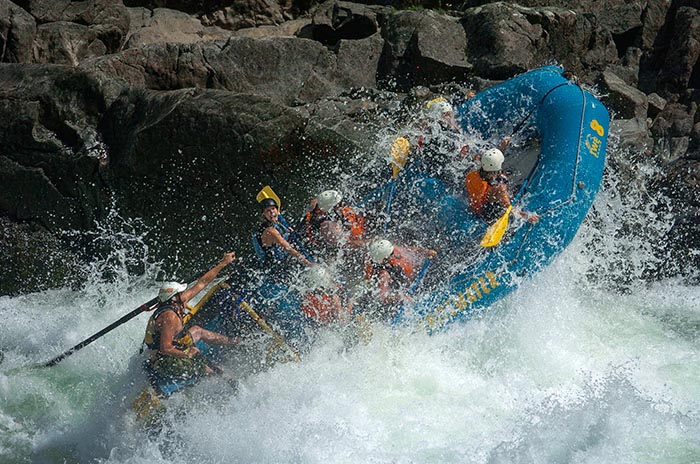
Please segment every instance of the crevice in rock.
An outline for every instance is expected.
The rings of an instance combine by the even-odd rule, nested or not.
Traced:
[[[630,47],[634,47],[638,48],[641,47],[641,39],[642,27],[640,26],[618,34],[611,34],[616,47],[618,58],[623,58]]]

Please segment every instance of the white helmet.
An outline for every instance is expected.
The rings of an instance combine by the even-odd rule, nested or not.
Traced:
[[[323,211],[328,212],[332,210],[342,199],[341,193],[335,190],[327,190],[320,193],[317,197],[317,207]]]
[[[164,282],[160,288],[158,296],[161,302],[165,302],[174,296],[174,295],[187,289],[187,284],[176,282]]]
[[[491,172],[500,171],[504,160],[504,156],[502,152],[497,148],[491,148],[481,155],[481,166],[483,170],[487,172]]]
[[[330,271],[325,267],[321,265],[316,265],[306,270],[304,276],[304,280],[311,289],[329,289],[333,288],[333,280]]]
[[[389,257],[394,251],[394,247],[391,242],[385,239],[379,239],[381,240],[376,240],[370,244],[368,249],[368,253],[371,259],[376,263],[380,263]]]
[[[435,119],[439,120],[447,113],[454,113],[454,109],[444,98],[440,97],[430,101],[426,105],[429,110],[430,115]]]

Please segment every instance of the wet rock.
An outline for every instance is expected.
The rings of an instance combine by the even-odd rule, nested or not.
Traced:
[[[653,94],[648,95],[648,117],[654,118],[662,111],[663,111],[667,103],[667,100],[655,93],[651,93]]]
[[[2,278],[0,282],[0,295],[12,295],[33,292],[74,283],[82,277],[80,269],[81,258],[72,250],[69,243],[35,224],[21,222],[0,216],[0,247],[3,251],[0,255],[0,266]]]
[[[0,0],[0,62],[28,63],[32,61],[32,48],[36,33],[36,26],[34,18],[26,11],[8,0]]]
[[[382,34],[387,44],[380,64],[379,75],[380,82],[389,87],[406,90],[415,85],[430,85],[440,82],[465,79],[473,67],[467,59],[467,39],[464,29],[456,18],[431,12],[402,11],[387,17]]]
[[[336,51],[329,50],[317,42],[283,37],[262,39],[236,37],[226,41],[200,42],[192,44],[153,44],[97,59],[85,66],[101,80],[119,79],[123,84],[157,90],[171,90],[194,87],[228,90],[232,92],[262,95],[290,104],[301,104],[338,93],[349,87],[376,87],[375,72],[382,44],[378,36],[356,41],[343,41]]]
[[[643,120],[647,118],[648,101],[647,96],[639,90],[627,84],[615,74],[608,70],[602,73],[600,81],[602,87],[608,95],[604,98],[604,102],[608,104],[610,108],[614,108],[618,116],[623,119],[637,118]]]
[[[660,90],[667,93],[677,93],[686,88],[700,88],[700,10],[692,7],[681,7],[674,18],[675,23],[671,40],[664,62],[659,74],[658,83]]]
[[[630,119],[613,119],[610,130],[611,137],[615,140],[616,144],[620,149],[641,154],[646,157],[650,155],[654,146],[654,139],[650,137],[647,125],[645,119],[635,118]]]
[[[19,219],[36,221],[51,231],[89,228],[101,208],[99,169],[100,160],[91,150],[97,141],[95,131],[104,105],[96,82],[74,68],[55,65],[48,66],[34,65],[0,64],[0,80],[6,92],[0,92],[0,153],[2,159],[0,174],[4,186],[0,191],[0,215],[10,215]]]
[[[124,48],[136,48],[144,45],[156,43],[192,43],[205,40],[221,40],[230,37],[230,33],[218,27],[207,27],[196,18],[182,12],[161,8],[154,9],[153,11],[142,8],[130,8],[129,12],[131,19],[129,35]]]

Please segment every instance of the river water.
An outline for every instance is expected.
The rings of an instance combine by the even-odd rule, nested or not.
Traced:
[[[129,405],[137,384],[130,381],[138,370],[137,355],[147,318],[143,314],[53,367],[33,370],[20,367],[48,360],[150,299],[157,290],[149,274],[137,278],[116,267],[109,282],[94,280],[78,290],[65,288],[15,297],[0,297],[0,354],[0,463],[327,463],[700,463],[700,289],[679,279],[648,283],[642,280],[643,269],[653,263],[654,235],[668,227],[671,219],[657,217],[642,207],[646,199],[622,194],[615,173],[607,173],[605,188],[572,245],[547,268],[479,317],[430,337],[408,329],[374,326],[372,339],[349,350],[342,349],[342,341],[332,333],[325,334],[300,363],[278,364],[269,369],[241,376],[237,393],[221,378],[208,379],[192,390],[169,400],[167,428],[149,436],[135,421]],[[620,235],[620,218],[637,225]]]

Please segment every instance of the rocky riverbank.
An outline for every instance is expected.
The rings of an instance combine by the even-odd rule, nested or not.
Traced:
[[[202,269],[225,249],[245,247],[257,208],[252,200],[262,184],[274,184],[284,196],[301,201],[310,158],[322,164],[370,148],[374,136],[391,115],[413,111],[419,102],[448,91],[453,95],[479,89],[543,64],[560,63],[583,83],[596,87],[614,116],[613,134],[622,149],[610,158],[633,188],[644,189],[651,198],[665,197],[655,212],[674,215],[674,226],[658,238],[660,264],[648,270],[649,277],[679,272],[674,262],[697,268],[700,263],[700,64],[700,3],[689,0],[628,0],[582,1],[574,11],[563,1],[370,2],[271,0],[150,0],[0,0],[0,247],[0,295],[66,283],[83,261],[104,252],[94,238],[116,207],[136,236],[142,234],[151,256],[176,257],[182,269]],[[657,166],[659,172],[640,181],[634,165],[643,162]]]

